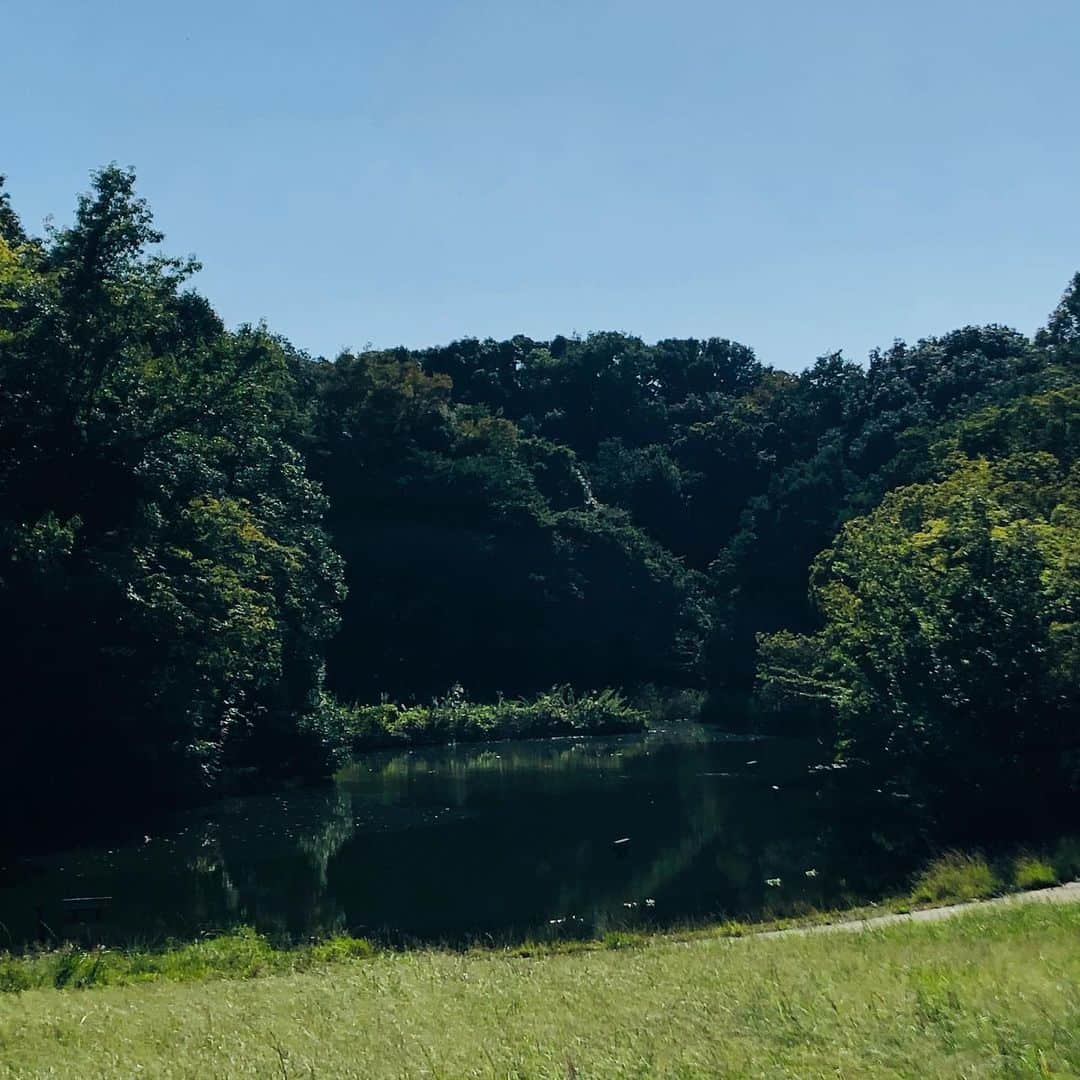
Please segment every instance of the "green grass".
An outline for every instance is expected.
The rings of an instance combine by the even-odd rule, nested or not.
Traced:
[[[1024,854],[1017,858],[1013,863],[1011,871],[1012,885],[1019,890],[1029,890],[1049,887],[1058,883],[1059,879],[1058,873],[1053,864],[1040,856]]]
[[[981,855],[949,852],[935,860],[918,878],[912,891],[911,900],[917,904],[935,904],[957,902],[991,897],[1004,891],[1003,882]]]
[[[1023,852],[1010,858],[999,858],[991,862],[979,853],[947,852],[929,864],[916,880],[909,899],[913,906],[938,905],[986,898],[1008,892],[1023,891],[1049,887],[1080,877],[1080,843],[1073,836],[1060,839],[1053,850],[1037,853]]]
[[[322,964],[313,958],[308,970],[256,979],[157,983],[78,990],[35,990],[0,996],[0,1076],[317,1077],[819,1077],[961,1077],[1076,1075],[1080,1070],[1080,905],[1033,904],[1002,909],[978,908],[943,923],[903,925],[873,932],[760,940],[668,935],[611,938],[606,948],[528,958],[511,951],[381,953]]]
[[[340,936],[319,942],[278,947],[251,928],[241,927],[227,933],[190,942],[170,942],[158,948],[108,948],[84,949],[72,946],[14,954],[0,954],[0,991],[17,992],[40,988],[77,989],[159,981],[187,982],[293,973],[374,955],[376,948],[366,940]]]

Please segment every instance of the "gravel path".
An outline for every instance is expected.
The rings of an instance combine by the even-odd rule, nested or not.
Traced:
[[[769,938],[817,933],[870,930],[881,927],[910,922],[929,922],[947,919],[959,913],[967,912],[980,907],[1001,906],[1039,902],[1056,903],[1080,902],[1080,881],[1075,881],[1064,885],[1008,895],[1002,897],[904,913],[895,913],[828,924],[823,924],[763,932],[747,936],[757,938]]]

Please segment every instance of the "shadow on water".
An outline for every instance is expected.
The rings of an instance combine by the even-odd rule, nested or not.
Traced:
[[[795,740],[731,737],[685,722],[640,735],[439,747],[367,755],[342,772],[332,786],[232,799],[178,819],[138,841],[17,861],[0,881],[0,948],[33,940],[42,919],[53,936],[152,941],[247,923],[267,932],[295,937],[345,931],[390,940],[451,941],[596,934],[615,927],[671,924],[708,918],[749,917],[835,905],[890,890],[910,872],[916,855],[887,838],[912,834],[895,810],[840,796],[837,775],[823,765],[821,748]],[[110,896],[100,925],[79,929],[59,901],[71,896]]]

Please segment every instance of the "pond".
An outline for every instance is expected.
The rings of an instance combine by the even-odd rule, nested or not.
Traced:
[[[60,936],[73,936],[59,900],[75,896],[111,896],[93,936],[150,942],[166,935],[188,936],[241,923],[295,936],[345,932],[395,941],[513,940],[527,936],[598,934],[612,928],[657,925],[831,906],[888,889],[909,868],[867,824],[866,808],[838,801],[822,748],[791,740],[735,737],[693,724],[679,722],[640,735],[473,744],[371,754],[356,761],[329,786],[232,799],[176,818],[133,842],[17,860],[0,877],[0,949],[34,939],[41,919]]]

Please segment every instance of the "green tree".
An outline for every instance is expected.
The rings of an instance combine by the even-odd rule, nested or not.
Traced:
[[[95,175],[92,190],[80,199],[73,224],[31,244],[9,220],[0,245],[0,537],[4,549],[0,599],[5,625],[19,627],[18,639],[3,654],[6,685],[11,689],[8,761],[34,784],[27,762],[56,765],[55,786],[69,800],[120,801],[187,796],[213,788],[240,771],[271,773],[307,768],[326,753],[316,732],[323,644],[335,626],[334,608],[341,595],[340,566],[321,527],[323,496],[307,476],[293,425],[296,415],[286,351],[264,328],[246,327],[230,334],[203,299],[184,287],[196,264],[162,255],[150,211],[134,191],[134,174],[111,166]]]
[[[694,621],[689,599],[697,585],[678,562],[620,512],[599,502],[574,451],[538,435],[525,436],[516,424],[477,405],[458,403],[447,375],[427,373],[414,357],[397,351],[344,356],[320,369],[316,462],[332,502],[329,524],[346,561],[351,590],[329,657],[329,684],[344,697],[363,700],[387,693],[399,698],[428,697],[458,681],[477,694],[526,692],[569,681],[582,687],[684,678]]]
[[[947,475],[936,483],[908,486],[886,496],[880,508],[847,524],[813,566],[812,591],[825,626],[809,638],[784,632],[762,640],[761,682],[764,699],[775,706],[827,714],[833,721],[838,752],[926,798],[951,817],[985,814],[992,808],[1059,806],[1074,788],[1078,730],[1077,632],[1080,613],[1080,491],[1074,465],[1044,452],[1024,452],[993,462],[954,456]]]
[[[1045,327],[1036,335],[1036,343],[1048,351],[1056,361],[1068,364],[1076,364],[1080,358],[1080,272],[1074,275],[1065,291],[1059,304],[1051,314]]]

